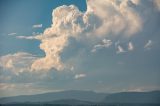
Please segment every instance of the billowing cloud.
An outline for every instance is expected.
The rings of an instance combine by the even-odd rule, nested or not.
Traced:
[[[86,77],[86,74],[77,74],[73,77],[76,79],[80,79]]]
[[[148,50],[150,50],[152,45],[153,45],[153,42],[151,40],[147,40],[149,41],[145,44],[144,48]]]
[[[86,45],[88,45],[93,48],[92,52],[96,51],[98,49],[96,48],[101,48],[111,46],[112,42],[108,40],[104,40],[101,45],[97,43],[103,40],[104,39],[110,37],[113,39],[119,37],[117,38],[124,37],[129,37],[133,36],[137,33],[143,29],[144,18],[146,17],[148,7],[143,4],[138,0],[125,0],[121,1],[117,0],[87,0],[87,11],[85,12],[81,12],[76,6],[72,5],[68,6],[64,5],[57,8],[53,10],[52,17],[52,22],[51,27],[45,29],[45,30],[42,34],[35,36],[31,36],[27,37],[23,36],[18,36],[18,38],[31,39],[36,39],[41,41],[40,48],[42,50],[45,52],[45,56],[40,58],[35,59],[31,65],[31,71],[45,70],[47,71],[53,69],[60,71],[58,70],[63,70],[65,67],[65,63],[63,63],[61,57],[61,53],[63,53],[64,48],[68,46],[69,38],[73,38],[80,42],[87,42]],[[117,53],[121,53],[125,51],[122,46],[118,45],[117,48]],[[133,44],[129,42],[129,50],[133,50]],[[42,27],[42,24],[38,25],[34,25],[33,27]],[[152,3],[154,1],[148,1]],[[142,14],[146,16],[142,17]]]
[[[21,39],[34,40],[26,43],[32,43],[37,39],[40,43],[39,48],[45,54],[41,57],[33,55],[29,53],[19,52],[2,56],[0,56],[0,92],[7,91],[6,94],[14,93],[17,94],[29,94],[30,90],[33,93],[41,92],[51,90],[55,87],[58,89],[91,89],[101,91],[109,89],[112,91],[119,91],[127,86],[132,82],[134,83],[135,87],[125,90],[137,91],[140,89],[136,86],[146,84],[142,82],[149,81],[153,85],[158,84],[156,75],[158,75],[159,64],[159,60],[155,58],[158,54],[153,52],[159,51],[159,49],[155,49],[144,55],[144,48],[146,51],[159,43],[159,16],[159,0],[87,0],[87,10],[84,12],[80,11],[77,7],[72,5],[68,6],[64,5],[53,10],[52,15],[52,24],[41,33],[33,32],[32,35],[26,36],[14,36],[19,39],[9,39],[12,43],[3,41],[1,46],[5,50],[12,50],[8,47],[14,43],[18,45],[23,42],[16,42]],[[143,77],[144,81],[137,81],[142,79],[143,73],[150,73],[151,68],[155,66],[155,70],[154,74],[147,74]],[[114,82],[118,79],[122,82],[118,88]],[[27,50],[31,52],[35,51],[34,46]],[[139,72],[138,76],[134,77],[130,76],[130,72],[136,75]],[[151,75],[152,81],[148,80],[148,75]],[[100,81],[100,86],[95,86],[98,81]],[[33,27],[41,28],[42,24]],[[117,75],[116,79],[109,75]],[[18,46],[15,50],[20,49],[24,44],[19,48]],[[136,67],[138,63],[142,67]],[[2,54],[7,52],[2,50]],[[148,65],[143,66],[143,62]],[[40,84],[36,88],[35,84]],[[145,57],[152,56],[154,57],[145,58]],[[107,83],[107,86],[101,82]],[[40,89],[46,86],[46,89]],[[139,58],[140,62],[135,58]],[[16,93],[21,91],[24,93]],[[130,80],[125,80],[130,77]],[[84,81],[85,78],[85,83],[80,83]],[[89,81],[93,79],[92,83]],[[7,41],[7,38],[3,39]],[[107,88],[109,84],[110,88]],[[97,52],[93,54],[92,52]],[[133,67],[137,68],[133,69]]]
[[[89,1],[88,4],[89,4],[88,7],[89,8],[93,9],[94,13],[101,19],[103,24],[96,30],[97,34],[102,35],[102,34],[104,35],[108,34],[121,35],[118,33],[123,33],[124,35],[128,35],[128,36],[132,35],[141,29],[142,25],[142,23],[141,19],[139,15],[135,10],[134,7],[136,7],[136,4],[129,0],[124,1],[110,0],[98,1],[100,0],[94,0],[94,3],[93,1]]]
[[[157,9],[160,10],[160,0],[154,0],[153,2]]]
[[[134,47],[131,41],[130,43],[129,41],[128,45],[128,49],[129,51],[133,51],[134,49]]]
[[[34,28],[41,28],[42,26],[42,24],[37,24],[32,26]]]
[[[53,68],[57,70],[61,70],[65,67],[61,60],[60,53],[62,53],[64,48],[66,47],[68,43],[68,38],[73,37],[78,40],[85,39],[83,38],[89,39],[98,38],[100,37],[104,38],[110,34],[117,35],[120,33],[122,33],[129,36],[132,35],[141,29],[141,19],[134,9],[133,7],[136,6],[132,1],[108,1],[104,0],[100,1],[99,0],[95,0],[93,1],[87,1],[87,11],[83,13],[82,12],[78,10],[78,8],[72,5],[68,6],[61,6],[55,9],[52,14],[53,18],[52,21],[53,23],[50,28],[47,28],[42,35],[36,37],[36,39],[38,39],[41,41],[40,48],[45,52],[46,56],[42,58],[36,60],[32,65],[32,70],[49,70]],[[95,51],[98,48],[105,47],[111,45],[111,41],[104,40],[103,45],[95,45],[94,49],[91,51]],[[121,50],[119,46],[118,48],[122,53],[122,48]]]
[[[11,70],[14,74],[18,75],[19,73],[27,71],[27,73],[30,69],[30,67],[32,63],[36,58],[36,56],[34,56],[31,54],[23,52],[17,52],[19,53],[5,55],[5,56],[0,57],[0,67],[6,70]]]

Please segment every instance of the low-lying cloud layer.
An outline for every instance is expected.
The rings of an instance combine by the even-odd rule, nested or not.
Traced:
[[[19,53],[5,55],[5,56],[0,57],[0,67],[4,68],[5,69],[10,70],[17,75],[20,73],[25,72],[27,72],[31,70],[31,69],[30,67],[33,62],[34,60],[35,62],[36,56],[34,56],[31,54],[23,52],[17,52]]]

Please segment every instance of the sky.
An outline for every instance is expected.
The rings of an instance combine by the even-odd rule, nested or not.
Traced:
[[[90,90],[98,92],[114,93],[112,92],[145,91],[160,90],[160,81],[159,77],[160,73],[160,47],[159,49],[160,41],[160,0],[79,0],[16,0],[12,1],[8,0],[1,0],[0,3],[0,80],[0,97],[20,95],[29,95],[47,92],[54,92],[68,90]]]

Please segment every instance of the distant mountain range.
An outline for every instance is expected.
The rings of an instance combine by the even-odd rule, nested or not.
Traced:
[[[126,92],[116,93],[108,95],[107,95],[103,101],[103,102],[108,103],[160,103],[160,91],[154,91],[150,92]]]
[[[84,101],[97,102],[101,101],[102,100],[106,97],[107,94],[103,93],[98,93],[91,91],[83,91],[75,90],[71,90],[69,91],[53,92],[41,94],[33,95],[24,95],[20,96],[8,97],[2,98],[0,99],[0,103],[12,103],[17,102],[15,103],[31,102],[47,102],[60,100],[71,99]]]
[[[98,93],[91,91],[86,91],[70,90],[72,91],[68,91],[54,92],[41,94],[33,95],[27,95],[8,97],[0,98],[0,104],[38,104],[60,104],[75,105],[79,105],[84,104],[82,105],[101,104],[114,104],[121,103],[121,104],[125,103],[130,104],[130,103],[135,104],[135,103],[148,104],[160,104],[160,91],[144,92],[124,92],[108,94],[106,93]]]

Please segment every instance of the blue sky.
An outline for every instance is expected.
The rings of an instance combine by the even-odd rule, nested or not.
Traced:
[[[33,32],[37,33],[42,33],[44,29],[50,26],[52,21],[52,13],[53,9],[59,6],[64,5],[69,5],[74,4],[79,7],[79,8],[81,11],[85,11],[86,9],[86,1],[84,0],[80,1],[74,0],[58,0],[54,1],[46,0],[48,1],[41,0],[37,2],[36,0],[32,1],[32,0],[27,1],[23,1],[17,0],[16,1],[2,0],[0,6],[1,4],[1,14],[3,14],[1,17],[0,21],[1,25],[0,26],[1,38],[1,42],[11,42],[9,43],[3,43],[3,45],[2,49],[6,48],[10,48],[11,49],[1,50],[0,56],[1,55],[8,53],[13,53],[17,51],[18,50],[25,51],[29,51],[33,53],[37,53],[41,52],[39,48],[37,48],[37,46],[39,43],[38,41],[34,41],[18,40],[13,37],[5,36],[6,35],[10,33],[17,33],[17,35],[23,35],[27,36],[32,35]],[[43,26],[42,28],[34,29],[31,27],[36,24],[43,24]],[[22,45],[17,46],[17,42],[18,42]]]
[[[160,82],[159,78],[160,72],[160,50],[159,46],[160,42],[160,19],[160,3],[158,0],[152,1],[144,0],[118,1],[78,0],[38,0],[40,1],[32,0],[16,0],[12,1],[6,0],[1,0],[0,7],[0,13],[2,14],[0,18],[0,93],[0,97],[27,94],[33,94],[47,92],[66,90],[91,90],[99,92],[106,92],[139,91],[143,91],[160,90]]]

